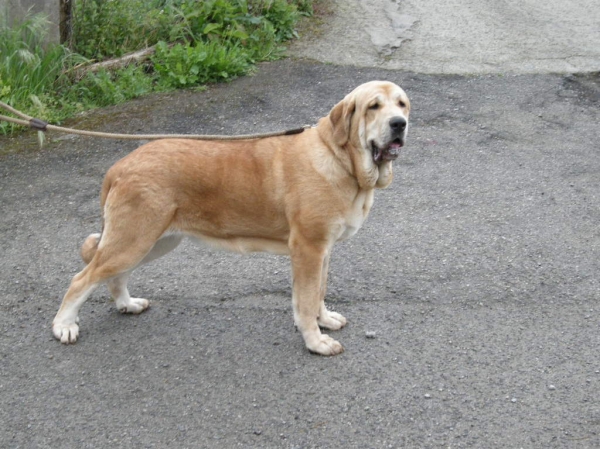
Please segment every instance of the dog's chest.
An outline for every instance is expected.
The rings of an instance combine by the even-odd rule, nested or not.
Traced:
[[[344,219],[341,232],[337,240],[339,241],[347,239],[353,236],[360,228],[366,219],[372,206],[374,198],[374,190],[362,191],[358,193],[353,202]]]

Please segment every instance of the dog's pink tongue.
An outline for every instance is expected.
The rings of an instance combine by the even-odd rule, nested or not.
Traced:
[[[398,157],[400,153],[401,145],[397,143],[392,143],[384,153],[383,155],[383,159],[388,160],[394,160]]]

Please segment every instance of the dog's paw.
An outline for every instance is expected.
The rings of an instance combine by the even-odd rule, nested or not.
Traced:
[[[72,344],[76,342],[78,337],[79,331],[79,327],[77,323],[72,323],[68,324],[64,323],[53,323],[53,333],[56,339],[60,340],[64,344]]]
[[[306,341],[306,345],[310,352],[321,355],[327,356],[331,356],[339,354],[343,352],[344,350],[343,346],[337,341],[325,334],[321,334],[317,336],[319,337],[308,339]]]
[[[326,313],[322,313],[318,320],[318,325],[323,328],[331,330],[338,330],[345,326],[347,322],[346,318],[340,314],[335,312],[330,311],[326,311]]]
[[[136,314],[140,314],[148,308],[150,304],[148,300],[143,298],[131,298],[131,297],[126,300],[117,300],[116,304],[117,308],[121,313]]]

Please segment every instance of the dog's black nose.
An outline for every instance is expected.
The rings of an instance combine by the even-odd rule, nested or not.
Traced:
[[[407,123],[405,118],[398,116],[399,117],[394,117],[390,120],[389,124],[391,129],[396,132],[403,132],[406,127]]]

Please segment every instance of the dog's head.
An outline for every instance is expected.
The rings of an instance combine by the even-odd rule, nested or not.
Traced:
[[[359,86],[332,109],[328,117],[332,140],[337,147],[349,152],[355,174],[362,188],[387,187],[392,181],[392,169],[391,164],[398,156],[406,138],[410,105],[409,99],[404,91],[394,83],[382,81],[372,81]]]

